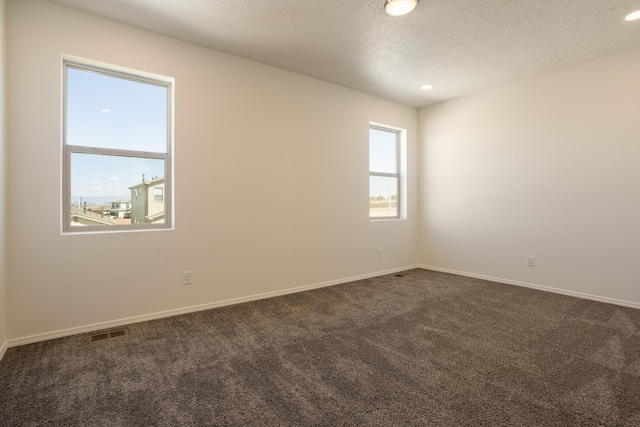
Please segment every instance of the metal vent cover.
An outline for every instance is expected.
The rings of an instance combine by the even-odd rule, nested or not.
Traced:
[[[119,329],[102,332],[97,332],[89,335],[88,340],[89,343],[115,338],[128,335],[128,328],[121,328]]]

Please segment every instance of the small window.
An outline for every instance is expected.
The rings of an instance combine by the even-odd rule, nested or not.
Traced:
[[[109,66],[99,66],[74,60],[64,60],[63,148],[64,152],[63,231],[67,232],[170,228],[172,207],[171,197],[172,109],[173,79]],[[117,205],[130,205],[135,220],[108,207]]]
[[[402,131],[375,125],[371,125],[369,131],[369,215],[370,219],[395,219],[400,218],[401,162],[400,137]]]
[[[154,202],[163,202],[163,187],[154,187]]]

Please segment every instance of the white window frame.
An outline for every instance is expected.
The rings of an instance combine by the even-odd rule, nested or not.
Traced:
[[[135,231],[174,230],[173,159],[174,99],[175,79],[168,77],[63,54],[62,59],[62,202],[61,234],[112,233]],[[98,73],[109,76],[126,79],[142,83],[167,87],[167,147],[164,153],[149,152],[132,150],[69,145],[67,143],[67,72],[69,68]],[[71,227],[71,158],[72,154],[91,154],[164,160],[165,187],[164,194],[164,223],[160,224],[147,223],[143,224],[120,224],[112,226],[93,226]]]
[[[372,129],[388,132],[396,134],[396,160],[397,162],[395,174],[372,171],[369,165],[369,178],[373,176],[388,177],[396,177],[398,184],[397,215],[387,216],[371,216],[369,210],[369,221],[401,220],[407,218],[407,149],[407,133],[406,129],[370,121],[368,131]],[[372,141],[368,140],[369,151],[371,142]]]

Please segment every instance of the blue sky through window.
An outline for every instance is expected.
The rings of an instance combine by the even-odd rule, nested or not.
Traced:
[[[167,153],[168,87],[69,67],[67,71],[66,144],[80,146],[154,153]],[[165,160],[97,154],[73,153],[71,157],[70,173],[71,179],[71,204],[78,204],[80,196],[84,199],[100,198],[103,203],[110,199],[117,200],[130,198],[130,187],[141,182],[143,174],[147,181],[155,177],[165,177]]]
[[[397,157],[398,153],[397,147],[398,141],[398,134],[394,131],[386,131],[374,128],[370,128],[369,137],[369,143],[370,150],[369,154],[370,160],[370,172],[390,173],[393,174],[397,173],[398,161]],[[382,196],[386,198],[393,196],[397,196],[398,188],[396,178],[384,177],[370,177],[370,197],[375,197]]]
[[[142,182],[142,175],[148,181],[156,177],[164,177],[164,161],[157,159],[113,156],[78,153],[72,153],[71,158],[71,204],[78,204],[80,196],[84,199],[99,198],[103,202],[113,201],[130,198],[130,187]]]

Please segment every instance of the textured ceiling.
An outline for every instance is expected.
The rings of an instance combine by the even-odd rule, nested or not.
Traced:
[[[59,3],[173,37],[417,107],[428,105],[465,94],[514,81],[640,45],[640,21],[625,22],[624,15],[640,8],[640,0],[422,0],[414,12],[406,17],[390,17],[383,10],[384,0],[145,0],[53,0]],[[436,86],[432,91],[423,91],[419,87],[427,82]]]

